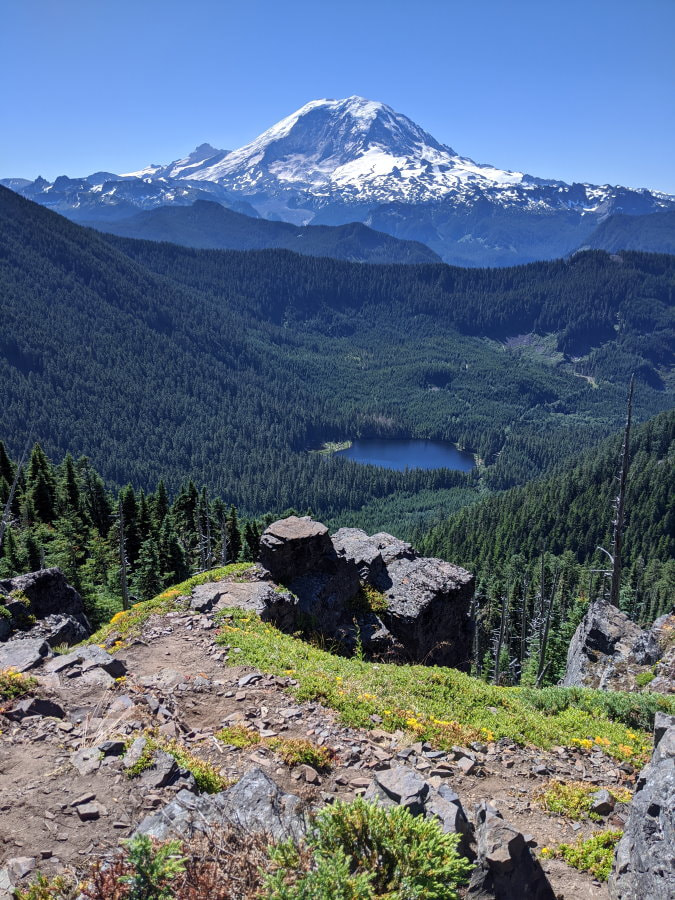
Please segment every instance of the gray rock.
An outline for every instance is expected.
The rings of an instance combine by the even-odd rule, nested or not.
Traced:
[[[42,664],[50,652],[49,646],[43,638],[12,640],[6,643],[0,644],[0,670],[7,669],[12,669],[18,672],[26,672]]]
[[[101,762],[101,756],[100,751],[96,748],[84,748],[75,752],[70,755],[70,760],[81,776],[86,776],[94,773],[100,768]]]
[[[151,765],[141,773],[141,782],[146,789],[158,789],[172,784],[180,777],[180,770],[173,756],[161,750],[158,750],[153,753],[151,760]]]
[[[428,797],[425,804],[424,811],[425,818],[437,818],[440,822],[444,833],[460,835],[459,852],[467,858],[473,859],[474,855],[470,848],[472,837],[472,830],[464,811],[458,795],[445,785],[441,785],[438,790],[430,789]]]
[[[273,579],[282,584],[287,584],[299,577],[322,568],[325,556],[330,556],[334,551],[325,525],[315,522],[310,518],[293,516],[272,523],[263,533],[260,543],[260,563],[270,574]]]
[[[38,619],[44,619],[50,616],[71,616],[81,622],[83,626],[89,627],[84,611],[84,607],[82,599],[75,589],[69,585],[63,573],[57,568],[48,568],[9,579],[0,581],[0,593],[19,596],[26,601],[23,609]]]
[[[597,601],[590,605],[573,637],[568,650],[566,671],[562,684],[566,686],[584,686],[600,689],[625,690],[637,690],[635,676],[659,659],[661,652],[655,637],[650,631],[644,631],[617,608],[605,601]]]
[[[5,867],[0,869],[0,900],[15,900],[15,886],[14,881],[7,867]]]
[[[648,691],[657,693],[670,694],[675,692],[675,644],[665,651],[663,655],[654,668],[654,678],[647,686]]]
[[[591,801],[590,812],[596,815],[603,816],[607,816],[615,809],[616,801],[613,795],[605,789],[601,789],[590,796]]]
[[[472,874],[467,894],[473,900],[540,900],[555,900],[555,895],[539,863],[532,855],[523,834],[504,820],[497,810],[485,801],[478,807],[476,828],[477,854],[476,867]]]
[[[28,633],[33,637],[42,637],[52,648],[65,644],[70,646],[79,643],[87,638],[92,633],[90,624],[83,613],[77,616],[68,614],[64,615],[54,614],[39,621]]]
[[[9,711],[5,714],[8,719],[15,721],[20,721],[28,716],[37,716],[57,718],[62,719],[65,715],[63,708],[58,704],[50,700],[36,697],[32,697],[20,701]]]
[[[403,766],[398,766],[375,773],[374,779],[365,795],[366,799],[384,800],[386,805],[399,805],[405,807],[414,815],[423,815],[425,802],[429,793],[429,786],[419,774]]]
[[[608,884],[610,897],[614,900],[632,900],[637,897],[652,900],[671,900],[675,895],[675,725],[660,720],[658,727],[660,736],[653,752],[651,761],[640,773],[622,838],[617,845],[613,868]]]
[[[77,814],[81,821],[94,821],[98,819],[102,816],[107,816],[107,809],[103,805],[96,801],[92,801],[84,804],[79,804],[76,808]]]
[[[196,586],[192,590],[190,598],[190,608],[201,613],[206,613],[212,610],[216,606],[227,591],[228,585],[216,582],[210,582],[205,584]]]
[[[675,715],[671,715],[661,712],[657,712],[655,715],[654,728],[654,747],[657,747],[668,730],[675,727]]]
[[[141,736],[135,739],[132,743],[124,756],[123,765],[125,769],[129,769],[135,766],[141,759],[144,755],[147,744],[147,739]]]
[[[79,648],[71,653],[58,656],[51,660],[45,667],[45,672],[49,674],[58,673],[75,666],[79,666],[84,674],[96,668],[100,668],[113,678],[124,676],[127,672],[126,666],[122,659],[112,656],[106,651],[97,645],[91,645]]]
[[[217,794],[196,796],[186,790],[181,790],[164,809],[144,819],[135,833],[146,834],[159,840],[165,840],[176,837],[189,838],[196,832],[207,832],[214,826],[226,824],[240,825],[246,831],[263,833],[276,840],[289,838],[300,839],[306,831],[306,823],[301,800],[293,794],[285,794],[261,769],[252,769],[240,779],[238,783],[226,791]]]

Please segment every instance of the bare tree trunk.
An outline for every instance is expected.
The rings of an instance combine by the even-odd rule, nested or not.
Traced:
[[[226,516],[222,510],[221,513],[220,519],[221,535],[221,547],[220,552],[221,562],[221,566],[226,566],[228,561],[228,547],[227,524]]]
[[[540,650],[538,670],[536,682],[536,687],[539,687],[548,667],[545,661],[550,629],[551,616],[557,589],[558,577],[557,571],[552,584],[542,636],[540,643]]]
[[[28,452],[28,444],[17,467],[13,481],[10,490],[7,502],[4,509],[2,517],[0,520],[0,553],[2,552],[5,530],[8,525],[15,494],[21,475],[26,457]]]
[[[528,609],[529,576],[525,576],[523,580],[522,589],[523,592],[521,608],[521,630],[520,653],[521,673],[527,654],[527,649]]]
[[[610,603],[615,606],[619,607],[619,596],[622,566],[622,556],[623,534],[625,515],[625,496],[628,471],[630,464],[630,438],[634,384],[634,375],[630,381],[627,400],[627,413],[621,455],[621,466],[619,476],[619,492],[616,501],[616,513],[614,522]]]
[[[128,578],[127,571],[128,565],[126,553],[126,547],[124,525],[124,518],[122,500],[120,499],[119,504],[118,519],[119,543],[120,579],[122,594],[123,609],[127,611],[130,607],[130,602],[128,586]]]
[[[502,598],[502,606],[500,626],[495,655],[495,668],[494,683],[498,686],[501,674],[501,655],[506,631],[507,615],[507,598],[505,594]]]

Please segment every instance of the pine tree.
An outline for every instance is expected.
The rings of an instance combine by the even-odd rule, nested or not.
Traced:
[[[148,600],[160,593],[162,586],[162,581],[160,573],[160,555],[157,543],[153,537],[149,537],[141,546],[134,579],[134,590],[141,600]]]
[[[77,479],[74,462],[70,453],[68,453],[59,467],[57,485],[56,489],[57,493],[57,503],[58,509],[61,514],[74,513],[78,513],[80,509],[80,491]]]
[[[53,521],[56,516],[56,491],[53,470],[51,464],[39,444],[36,444],[31,455],[27,474],[28,496],[33,511],[38,521],[48,523]]]
[[[238,560],[242,547],[241,535],[239,529],[237,511],[234,505],[232,505],[228,516],[227,525],[227,530],[229,554],[230,560],[234,562]]]

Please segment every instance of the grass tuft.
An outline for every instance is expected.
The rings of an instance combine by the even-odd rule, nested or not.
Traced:
[[[241,749],[259,744],[261,740],[259,733],[252,729],[240,724],[221,729],[214,736],[225,744]]]
[[[312,767],[319,771],[328,771],[333,763],[334,754],[328,748],[319,746],[306,739],[293,739],[271,738],[265,742],[273,751],[279,754],[286,765],[293,767],[304,764]]]

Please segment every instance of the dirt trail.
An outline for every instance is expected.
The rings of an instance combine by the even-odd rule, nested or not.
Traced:
[[[75,768],[72,754],[99,746],[103,740],[127,739],[150,727],[159,728],[162,735],[179,737],[193,752],[216,765],[222,775],[234,781],[254,765],[264,768],[283,788],[315,803],[363,794],[375,770],[403,764],[416,768],[425,778],[440,760],[425,756],[426,748],[399,735],[341,727],[335,714],[315,703],[298,704],[289,692],[290,680],[257,673],[252,669],[223,662],[224,651],[215,644],[216,629],[211,615],[170,614],[149,619],[141,638],[117,653],[126,663],[129,675],[111,683],[91,672],[73,678],[66,675],[39,675],[40,693],[60,703],[67,714],[63,720],[32,717],[15,724],[0,718],[0,866],[17,856],[35,860],[35,868],[50,873],[66,867],[81,870],[91,859],[111,852],[149,812],[168,802],[177,787],[148,788],[138,779],[131,779],[124,773],[120,755],[79,759]],[[486,753],[471,751],[477,765],[470,775],[451,765],[445,781],[458,793],[470,818],[475,804],[484,799],[493,801],[507,819],[525,834],[534,835],[539,847],[590,835],[594,827],[546,814],[535,804],[534,794],[549,777],[587,779],[609,786],[622,778],[614,762],[603,755],[557,749],[547,752],[526,751],[504,741],[489,746]],[[248,749],[229,748],[213,736],[221,727],[241,722],[267,736],[306,738],[331,748],[336,755],[334,768],[324,775],[307,768],[291,769],[263,743]],[[557,894],[570,900],[607,900],[607,889],[561,861],[541,861]],[[98,815],[89,818],[81,816],[91,803],[100,804]]]

